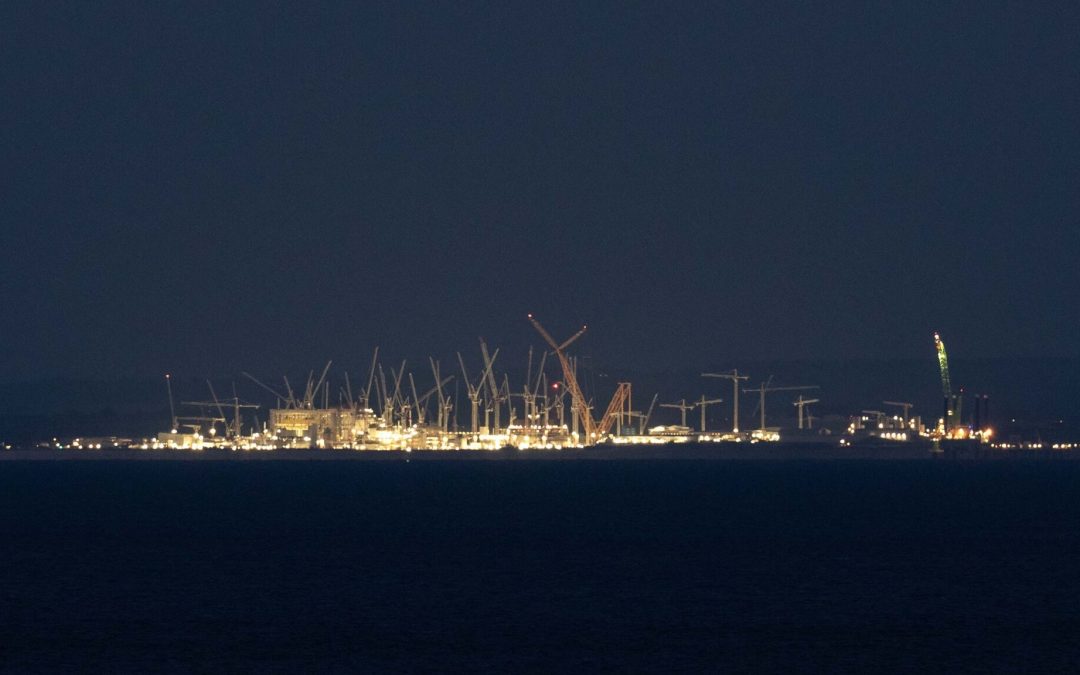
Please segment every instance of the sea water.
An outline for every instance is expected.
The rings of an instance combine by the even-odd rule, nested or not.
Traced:
[[[53,461],[0,463],[0,669],[9,672],[130,672],[517,671],[611,670],[622,671],[922,672],[1077,671],[1080,659],[1080,463],[1039,461],[926,461],[831,461],[303,462]]]

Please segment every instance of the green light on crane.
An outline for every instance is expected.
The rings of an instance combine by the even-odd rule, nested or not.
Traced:
[[[945,346],[938,333],[934,333],[934,338],[938,359],[943,389],[943,393],[946,399],[951,399],[952,395],[947,356]]]
[[[961,423],[962,389],[961,396],[954,396],[952,392],[947,355],[945,346],[938,333],[934,333],[934,337],[940,371],[944,401],[944,419],[945,431],[961,429]]]

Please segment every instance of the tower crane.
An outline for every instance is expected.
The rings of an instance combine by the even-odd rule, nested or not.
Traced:
[[[766,429],[765,422],[765,395],[767,392],[784,391],[791,391],[817,389],[816,385],[776,387],[768,386],[768,382],[763,382],[756,388],[742,390],[745,393],[759,393],[760,426],[760,430],[763,435]]]
[[[469,379],[463,359],[460,352],[457,354],[471,407],[471,432],[476,435],[479,431],[479,405],[483,387],[487,380],[491,367],[498,355],[499,351],[497,348],[475,384]]]
[[[426,416],[426,406],[427,402],[433,395],[438,394],[440,398],[439,405],[439,416],[438,425],[441,431],[443,423],[441,416],[442,405],[441,396],[442,387],[449,383],[454,377],[451,375],[435,381],[435,385],[422,395],[417,396],[412,374],[410,372],[409,377],[414,399],[417,416],[417,423],[423,426]]]
[[[212,431],[216,422],[222,422],[225,426],[226,438],[238,439],[241,435],[241,409],[258,409],[260,405],[245,403],[235,396],[231,399],[226,399],[225,403],[233,408],[235,414],[230,422],[227,417],[222,406],[222,402],[217,396],[211,382],[206,380],[212,399],[211,401],[183,401],[182,405],[198,406],[204,409],[214,407],[218,412],[218,417],[181,417],[176,420],[186,420],[209,421]]]
[[[538,391],[542,393],[542,403],[540,404],[542,409],[542,427],[546,436],[550,423],[550,409],[547,382],[547,375],[541,370],[539,381],[539,387]]]
[[[305,390],[305,395],[303,401],[303,407],[306,409],[312,409],[316,408],[315,397],[323,386],[330,368],[332,361],[328,361],[317,382],[313,378],[314,371],[310,371]]]
[[[533,356],[533,349],[530,345],[528,356],[527,371],[524,385],[521,394],[511,394],[512,397],[519,397],[523,400],[524,410],[524,416],[523,425],[527,427],[539,425],[540,414],[537,402],[540,397],[541,385],[544,378],[544,366],[546,362],[547,352],[543,352],[535,380],[535,384],[532,376]]]
[[[515,412],[511,396],[508,374],[504,373],[503,381],[499,391],[499,399],[507,404],[507,433],[509,433],[509,428],[514,424],[515,418]]]
[[[810,404],[819,402],[819,399],[805,399],[801,394],[798,399],[792,403],[798,408],[798,429],[801,430],[804,428],[804,408]]]
[[[401,395],[401,385],[403,376],[405,372],[406,361],[403,360],[400,368],[396,373],[391,366],[391,375],[394,381],[394,388],[393,393],[386,399],[386,407],[391,417],[388,421],[388,424],[392,424],[392,419],[393,411],[396,406],[399,410],[399,418],[406,426],[410,426],[405,417],[411,417],[411,411],[410,406],[406,405]]]
[[[661,407],[676,409],[680,410],[681,416],[681,427],[688,427],[687,422],[687,412],[696,406],[692,403],[688,404],[685,399],[682,399],[675,403],[670,403],[660,404]]]
[[[287,377],[283,375],[283,380],[287,394],[286,403],[286,408],[297,409],[300,407],[299,403],[291,386]]]
[[[701,377],[721,378],[730,379],[733,384],[733,433],[737,434],[739,431],[739,393],[740,391],[739,380],[748,380],[749,376],[744,374],[740,375],[738,369],[734,369],[728,373],[702,373]]]
[[[556,393],[551,398],[548,408],[556,411],[558,419],[558,426],[563,427],[567,426],[566,418],[565,403],[566,389],[561,381],[557,381],[550,384],[550,389]],[[547,394],[545,391],[545,400],[547,400]]]
[[[409,381],[415,408],[417,424],[422,426],[425,421],[426,408],[422,407],[417,392],[412,372],[409,372],[408,377]]]
[[[474,434],[478,433],[478,427],[479,421],[478,417],[479,409],[480,390],[478,385],[473,385],[467,374],[467,371],[459,351],[457,354],[463,377],[467,391],[467,396],[470,401],[471,414],[470,419],[470,431]]]
[[[902,410],[904,428],[908,428],[910,417],[910,411],[914,404],[907,402],[887,401],[883,401],[883,404],[890,406],[900,407]]]
[[[701,411],[701,421],[700,430],[703,434],[706,430],[706,409],[707,405],[715,404],[723,402],[723,399],[718,398],[714,399],[706,399],[703,394],[700,400],[694,402],[695,406],[700,407]]]
[[[345,384],[345,390],[344,392],[350,411],[355,412],[356,408],[350,379],[347,369],[343,372]]]
[[[489,354],[487,346],[483,338],[480,338],[480,346],[486,369],[486,382],[488,387],[489,401],[494,413],[492,432],[496,434],[500,433],[501,426],[500,419],[500,403],[506,400],[496,383],[494,375],[492,371],[494,360]]]
[[[537,409],[537,401],[541,391],[543,391],[546,400],[546,377],[544,373],[544,369],[548,352],[544,351],[542,355],[534,387],[531,393],[530,400],[532,407],[532,413],[534,420],[534,425],[538,416]],[[546,411],[545,416],[544,426],[547,427],[546,416]]]
[[[453,404],[449,396],[444,395],[443,390],[443,385],[453,376],[448,376],[445,382],[441,376],[441,364],[432,357],[428,357],[431,366],[437,389],[439,410],[438,415],[438,428],[444,433],[448,431],[450,413],[453,407]]]

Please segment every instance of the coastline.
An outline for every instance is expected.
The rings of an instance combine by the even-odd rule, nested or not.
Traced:
[[[862,461],[893,460],[927,461],[954,459],[996,460],[1021,459],[1070,460],[1080,459],[1080,453],[1048,450],[1009,450],[954,448],[938,453],[931,452],[928,446],[920,444],[839,447],[821,444],[774,443],[765,444],[719,443],[715,444],[687,444],[656,446],[595,446],[587,448],[518,450],[509,448],[498,450],[406,450],[373,451],[351,450],[288,450],[284,449],[257,451],[210,449],[198,451],[161,449],[153,450],[114,448],[86,450],[31,448],[15,448],[0,451],[0,461],[345,461],[376,462],[501,461],[773,461],[792,460],[831,461],[858,460]]]

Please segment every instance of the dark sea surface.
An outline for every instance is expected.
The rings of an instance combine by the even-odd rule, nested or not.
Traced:
[[[81,461],[0,461],[0,670],[7,672],[142,672],[505,671],[1076,672],[1080,664],[1080,461],[658,461],[197,462]]]

